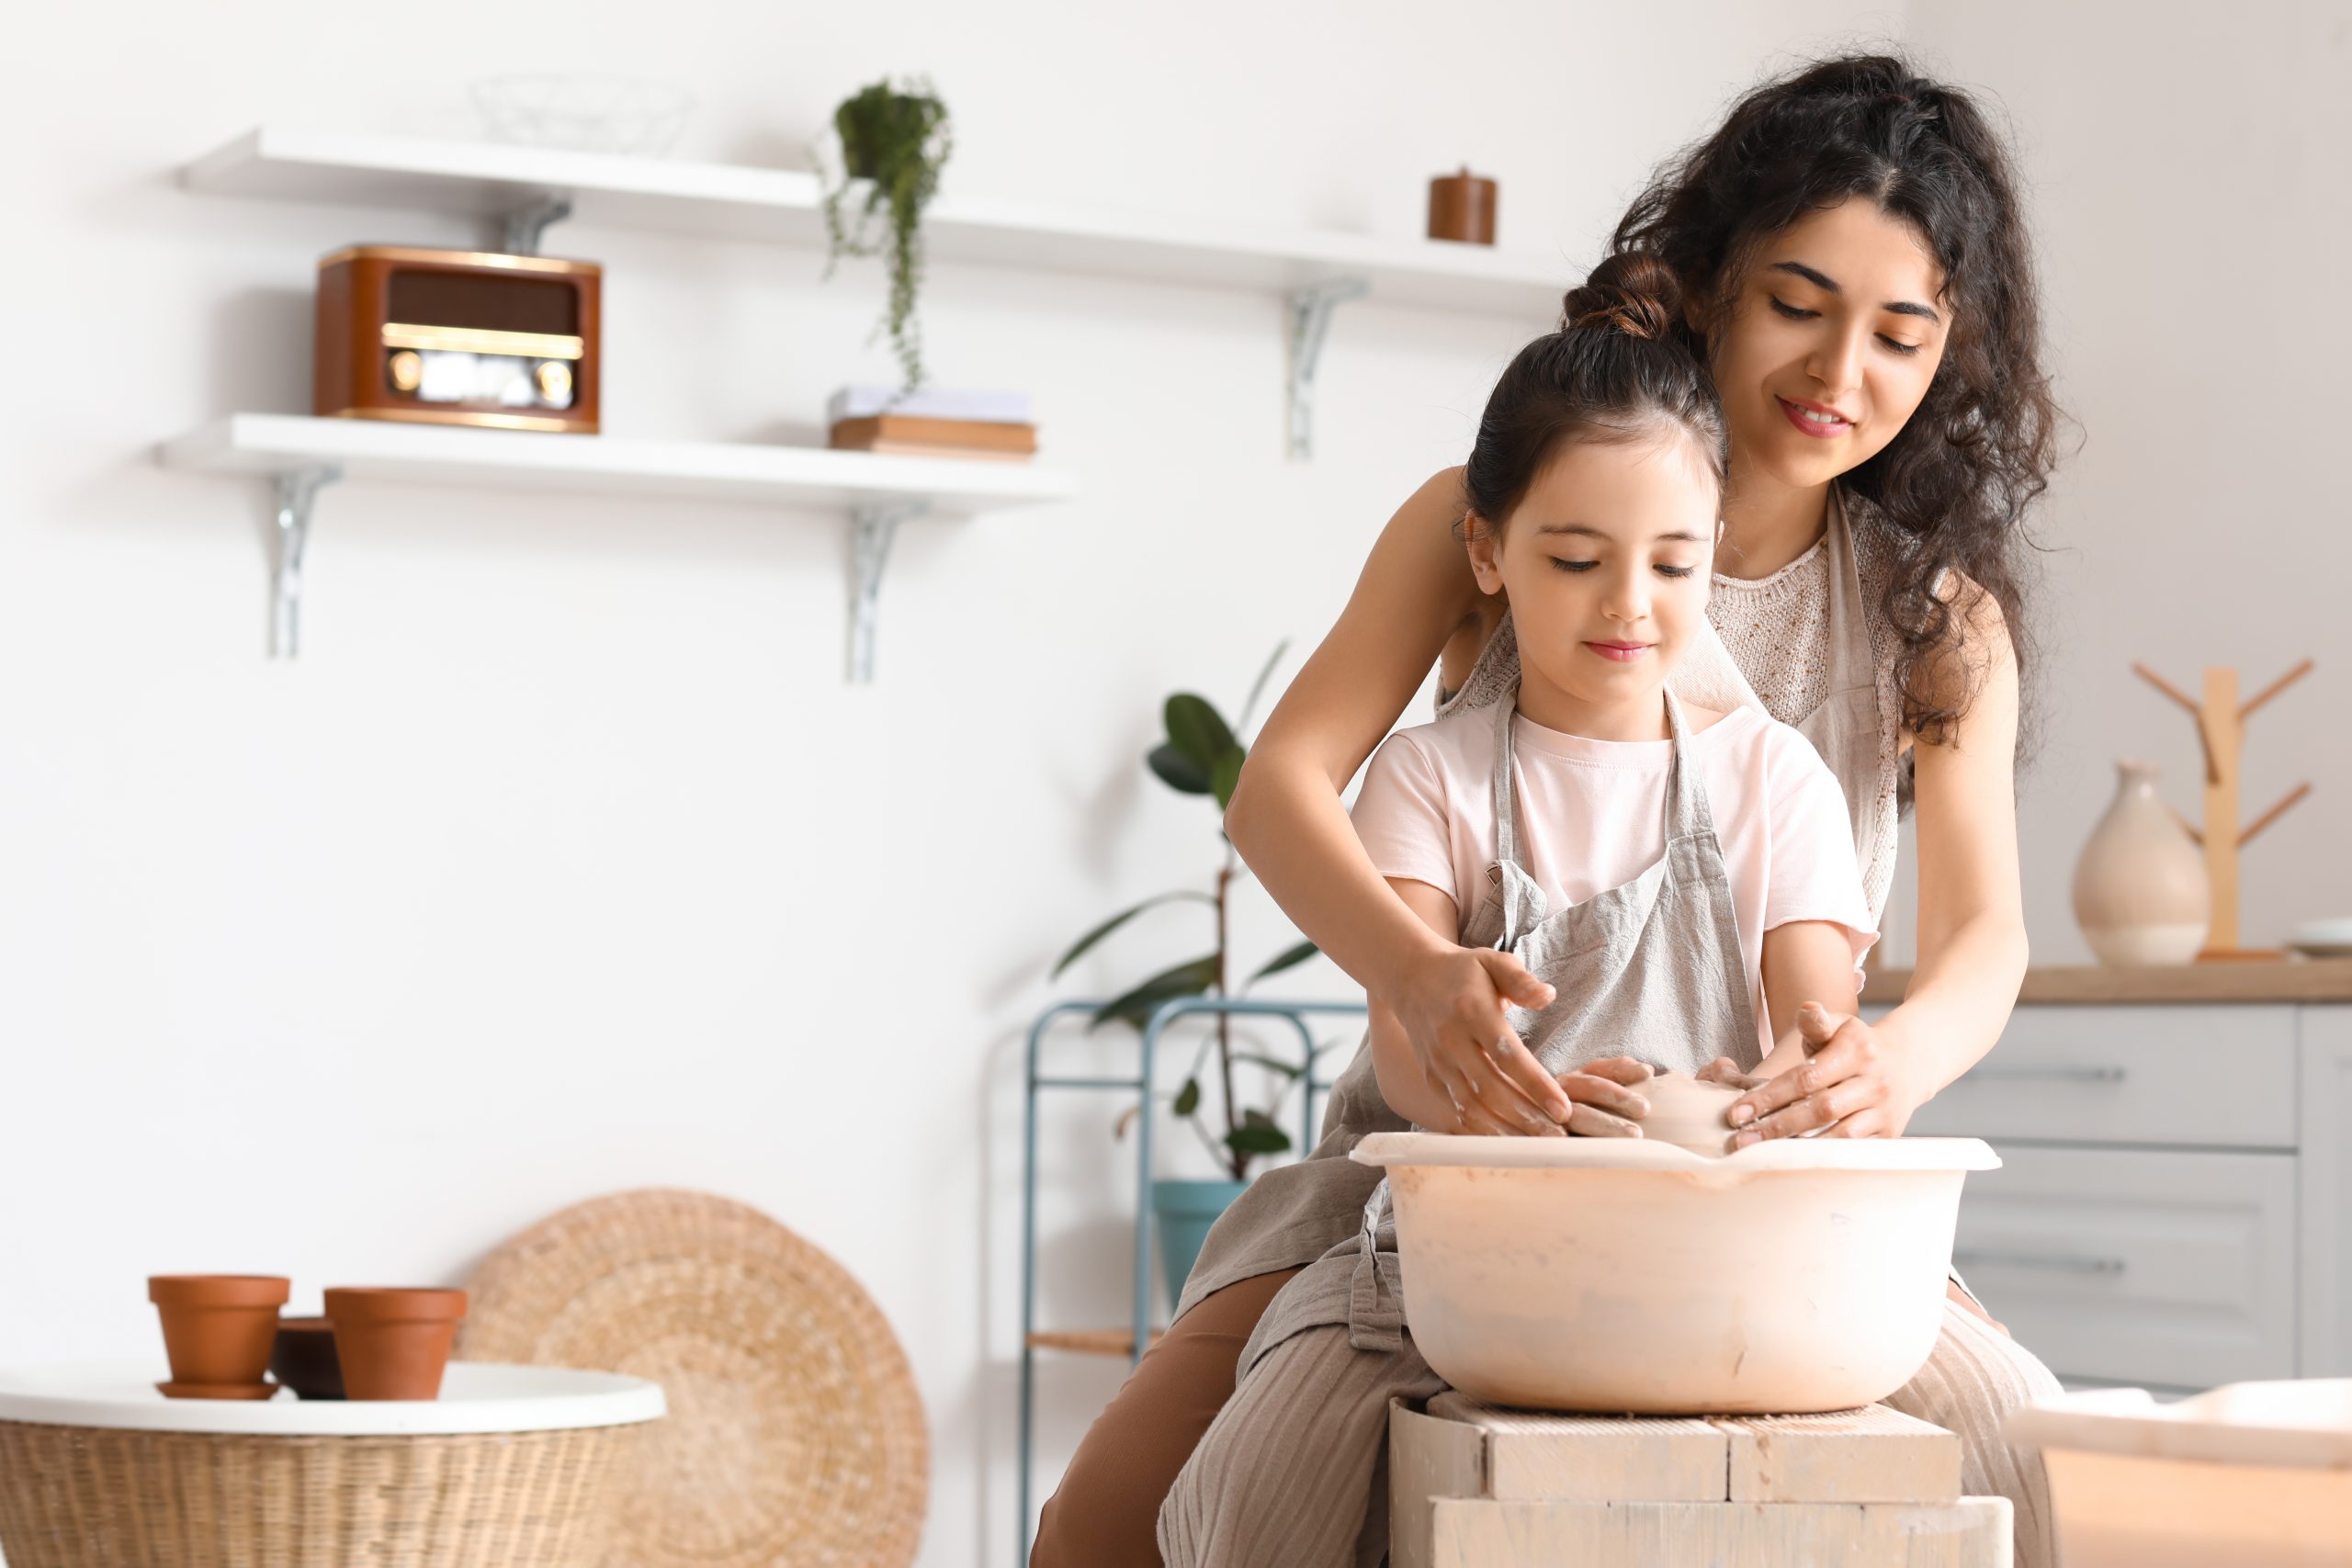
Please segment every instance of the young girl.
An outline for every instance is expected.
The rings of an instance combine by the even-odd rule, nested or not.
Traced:
[[[1653,1067],[1770,1072],[1804,1058],[1795,1014],[1804,1001],[1851,1011],[1860,958],[1873,938],[1841,790],[1806,739],[1757,709],[1687,706],[1669,686],[1686,653],[1702,640],[1726,445],[1721,411],[1703,368],[1670,332],[1680,301],[1664,267],[1628,257],[1606,265],[1566,300],[1565,329],[1523,349],[1491,394],[1467,469],[1467,550],[1481,590],[1509,595],[1521,642],[1521,678],[1514,699],[1399,733],[1373,760],[1354,815],[1367,853],[1398,896],[1446,940],[1512,953],[1555,997],[1512,1025],[1572,1103],[1566,1126],[1537,1119],[1511,1131],[1639,1135],[1640,1084]],[[1486,1086],[1430,1077],[1411,1055],[1394,1012],[1374,1003],[1367,1048],[1338,1084],[1325,1138],[1307,1161],[1263,1176],[1213,1231],[1185,1293],[1189,1299],[1272,1269],[1308,1264],[1274,1299],[1241,1356],[1238,1387],[1182,1470],[1159,1517],[1159,1546],[1170,1567],[1378,1563],[1388,1545],[1384,1458],[1390,1396],[1424,1399],[1442,1387],[1415,1349],[1400,1299],[1393,1226],[1370,1194],[1379,1176],[1346,1157],[1363,1134],[1405,1125],[1450,1126]]]

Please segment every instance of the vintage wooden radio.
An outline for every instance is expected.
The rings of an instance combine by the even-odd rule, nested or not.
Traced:
[[[367,244],[340,250],[321,259],[316,299],[314,412],[321,415],[592,434],[598,430],[600,268],[596,264],[541,257]]]

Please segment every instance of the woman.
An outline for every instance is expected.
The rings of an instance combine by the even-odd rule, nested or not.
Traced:
[[[1888,58],[1831,60],[1750,92],[1716,133],[1666,167],[1616,228],[1611,250],[1652,254],[1674,269],[1690,303],[1685,318],[1720,392],[1732,444],[1724,534],[1708,615],[1722,642],[1713,678],[1677,679],[1683,696],[1713,705],[1751,700],[1807,734],[1846,789],[1869,907],[1880,914],[1892,881],[1899,792],[1916,805],[1919,857],[1918,961],[1905,1003],[1878,1022],[1815,1015],[1805,1027],[1813,1059],[1735,1104],[1741,1141],[1805,1133],[1885,1137],[1990,1049],[2005,1023],[2026,964],[2012,797],[2021,670],[2020,520],[2051,468],[2057,415],[2041,367],[2030,254],[2005,151],[1969,99]],[[1437,661],[1446,707],[1496,701],[1519,675],[1509,618],[1487,615],[1453,530],[1464,513],[1458,470],[1428,481],[1385,528],[1347,608],[1254,742],[1226,825],[1244,857],[1297,925],[1396,1016],[1455,1133],[1554,1133],[1576,1112],[1639,1115],[1638,1090],[1595,1075],[1555,1083],[1504,1024],[1504,1003],[1541,1008],[1551,996],[1509,955],[1446,943],[1386,886],[1353,834],[1340,795]],[[1170,1330],[1091,1430],[1044,1517],[1034,1564],[1156,1562],[1159,1503],[1228,1396],[1261,1314],[1299,1267],[1220,1270],[1214,1236]],[[2048,1518],[2039,1464],[1999,1442],[2000,1414],[2057,1383],[1961,1296],[1928,1367],[1891,1403],[1961,1432],[1967,1489],[2011,1496],[2021,1565],[2048,1562]]]

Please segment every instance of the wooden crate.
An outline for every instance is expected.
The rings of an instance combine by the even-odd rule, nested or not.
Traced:
[[[1709,1568],[1724,1563],[1803,1563],[1811,1568],[2009,1568],[2012,1528],[2008,1500],[1960,1495],[1960,1445],[1953,1434],[1882,1406],[1817,1416],[1679,1418],[1556,1416],[1491,1409],[1452,1392],[1431,1401],[1426,1414],[1399,1403],[1391,1409],[1391,1561],[1395,1568]]]

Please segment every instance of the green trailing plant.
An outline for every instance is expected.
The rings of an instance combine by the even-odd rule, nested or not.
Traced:
[[[832,119],[842,145],[842,185],[824,193],[823,207],[829,239],[828,278],[842,256],[884,256],[888,276],[889,296],[877,333],[887,330],[900,364],[906,391],[912,391],[924,379],[917,305],[923,267],[922,213],[934,196],[953,143],[948,110],[923,78],[910,79],[895,89],[887,78],[859,90],[837,107]],[[862,201],[853,213],[852,192],[865,181]]]
[[[1051,972],[1056,978],[1104,939],[1147,911],[1174,904],[1204,905],[1212,914],[1212,950],[1148,977],[1096,1010],[1089,1027],[1117,1021],[1140,1029],[1157,1007],[1182,997],[1240,997],[1254,984],[1303,964],[1318,951],[1313,943],[1302,941],[1275,954],[1236,985],[1230,973],[1230,897],[1237,882],[1250,874],[1221,830],[1221,818],[1238,779],[1248,748],[1212,703],[1195,694],[1180,692],[1167,698],[1163,709],[1164,736],[1143,759],[1150,773],[1180,794],[1213,798],[1218,812],[1222,861],[1210,888],[1184,887],[1158,894],[1113,915],[1085,933],[1063,953]],[[1294,1063],[1258,1051],[1238,1048],[1233,1017],[1220,1013],[1204,1040],[1182,1086],[1167,1099],[1177,1116],[1188,1122],[1235,1180],[1245,1180],[1256,1157],[1284,1153],[1295,1145],[1278,1121],[1283,1103],[1310,1070],[1314,1055]],[[1272,1077],[1277,1088],[1270,1103],[1248,1106],[1236,1093],[1235,1065],[1254,1065]],[[1203,1119],[1203,1075],[1214,1049],[1225,1125],[1214,1134]],[[1251,687],[1239,721],[1245,726],[1284,649],[1279,645]],[[1142,1108],[1136,1106],[1120,1119],[1122,1136]]]

